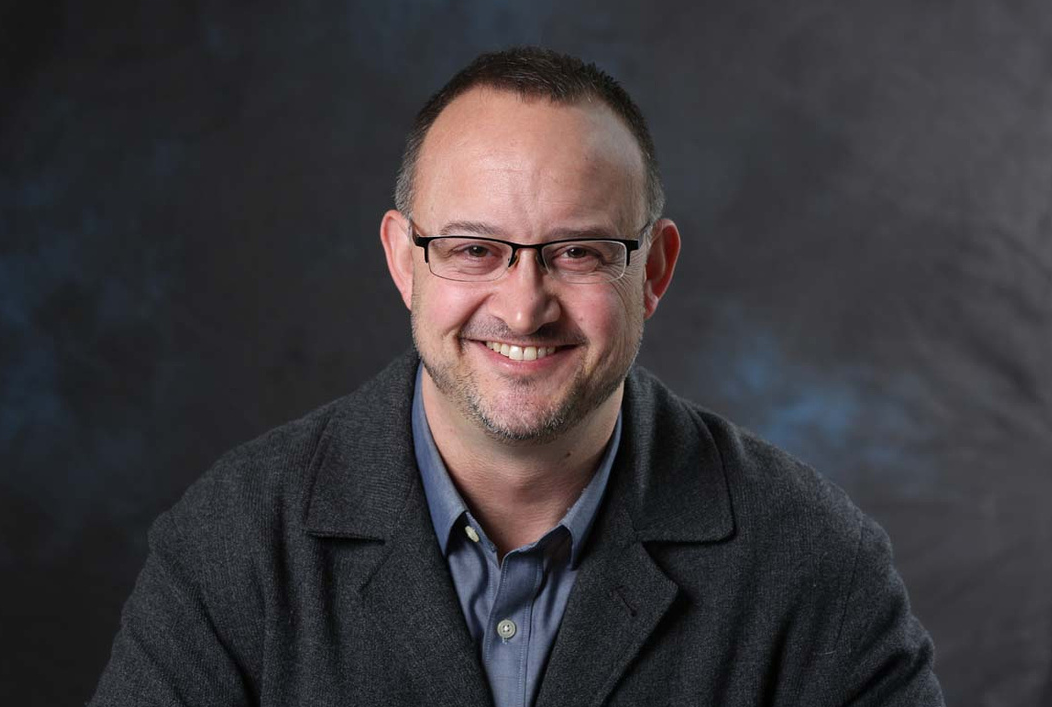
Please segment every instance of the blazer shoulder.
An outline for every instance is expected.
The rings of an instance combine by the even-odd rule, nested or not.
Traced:
[[[289,519],[297,517],[296,509],[301,506],[310,460],[317,451],[325,429],[346,402],[342,398],[318,408],[297,419],[285,423],[233,448],[222,455],[195,481],[188,487],[180,499],[156,519],[149,531],[151,549],[193,559],[188,564],[205,567],[224,554],[217,551],[218,546],[228,543],[238,546],[245,555],[267,545],[274,533],[283,533]]]
[[[749,431],[709,411],[700,410],[699,415],[712,436],[724,462],[734,503],[738,510],[739,530],[743,537],[754,540],[757,548],[793,563],[801,572],[800,580],[822,576],[847,578],[854,571],[867,527],[883,535],[883,531],[855,505],[844,490],[803,461]]]
[[[712,446],[715,455],[694,455],[698,459],[713,459],[721,468],[734,510],[736,532],[746,538],[792,538],[810,544],[809,539],[821,537],[826,551],[836,546],[841,556],[853,556],[857,549],[863,523],[867,520],[843,490],[806,463],[726,418],[673,392],[645,369],[637,368],[632,377],[636,396],[647,408],[656,432],[665,440],[664,447],[687,445]],[[698,475],[712,472],[706,469],[696,469]]]
[[[368,442],[369,431],[361,428],[362,420],[375,420],[377,411],[389,406],[392,387],[402,385],[416,364],[404,355],[353,392],[329,402],[297,418],[269,430],[252,440],[239,444],[222,455],[190,486],[179,501],[155,523],[152,533],[175,522],[212,533],[246,530],[250,527],[285,525],[298,522],[314,481],[313,476],[317,458],[324,454],[334,439],[345,446]]]
[[[863,513],[841,488],[799,459],[718,414],[674,394],[649,373],[640,370],[632,375],[633,405],[646,413],[637,418],[637,438],[650,439],[646,448],[664,450],[647,458],[650,467],[671,456],[683,461],[684,473],[661,477],[679,483],[674,494],[666,490],[662,496],[666,508],[688,498],[689,510],[680,512],[683,518],[695,518],[711,512],[714,507],[706,498],[680,490],[701,478],[723,475],[733,515],[735,531],[722,540],[717,564],[704,564],[710,551],[679,547],[662,558],[675,569],[677,579],[700,595],[716,573],[734,578],[720,585],[720,592],[740,592],[745,605],[759,617],[753,624],[785,627],[777,636],[780,656],[785,645],[804,656],[807,681],[801,703],[843,704],[860,698],[865,704],[944,705],[932,667],[932,641],[911,611],[906,588],[894,565],[890,539],[878,523]],[[696,450],[692,452],[666,451],[672,443]],[[709,494],[719,487],[709,484]]]
[[[397,358],[385,369],[352,392],[329,402],[294,419],[269,430],[252,440],[239,444],[219,457],[195,485],[219,484],[246,494],[272,492],[283,489],[285,493],[302,491],[311,484],[310,471],[315,458],[333,437],[344,443],[367,442],[369,435],[368,425],[376,425],[377,412],[391,407],[392,390],[404,388],[407,379],[415,368],[415,360],[407,355]]]

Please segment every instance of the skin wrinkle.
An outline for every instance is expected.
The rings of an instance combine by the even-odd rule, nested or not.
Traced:
[[[456,220],[445,224],[436,231],[435,235],[474,235],[482,237],[492,237],[504,240],[515,241],[517,235],[513,232],[508,232],[499,225],[494,223],[476,221]],[[581,238],[621,238],[632,239],[638,235],[638,231],[624,232],[620,229],[597,224],[596,225],[570,228],[566,227],[555,228],[547,232],[542,240],[544,242],[566,239]]]
[[[461,410],[495,439],[506,442],[545,442],[567,432],[619,389],[627,372],[627,367],[617,375],[611,377],[591,392],[587,392],[586,371],[579,369],[570,386],[570,392],[562,406],[540,411],[532,429],[517,430],[488,413],[481,393],[468,376],[453,370],[453,365],[445,365],[423,358],[425,368],[438,389],[449,399],[461,401]],[[587,340],[578,329],[556,329],[554,324],[547,324],[532,334],[516,335],[503,323],[494,320],[490,323],[469,322],[460,333],[461,351],[472,341],[518,341],[540,346],[578,346]],[[630,302],[625,281],[629,277],[626,272],[626,277],[611,283],[628,316],[628,343],[624,343],[611,354],[612,358],[630,363],[635,359],[642,339],[644,319],[641,302]],[[417,293],[419,289],[414,288],[413,314],[412,321],[414,341],[420,341],[420,318],[417,314],[421,309]],[[532,380],[510,380],[511,385],[529,387]]]
[[[492,437],[503,442],[544,442],[559,436],[610,396],[623,380],[623,376],[591,396],[585,396],[581,390],[585,387],[584,373],[579,371],[572,383],[570,395],[562,406],[538,412],[538,420],[531,429],[519,431],[501,422],[488,413],[481,393],[468,376],[440,363],[423,359],[425,369],[440,391],[448,398],[461,401],[460,409]],[[467,346],[486,341],[517,341],[538,346],[576,346],[585,339],[580,333],[538,329],[536,333],[529,335],[515,335],[505,325],[495,322],[491,324],[469,324],[461,335],[461,351]],[[419,317],[412,316],[414,342],[419,340]],[[528,387],[533,383],[526,379],[509,381],[510,385]],[[419,301],[414,298],[414,311],[418,311]]]
[[[486,185],[488,203],[500,204],[502,213],[523,214],[526,223],[550,219],[550,214],[579,209],[582,202],[593,208],[614,202],[614,210],[600,209],[598,222],[608,222],[612,214],[622,227],[610,229],[623,232],[623,224],[639,218],[626,218],[624,204],[636,201],[623,195],[637,193],[642,173],[642,158],[627,132],[619,123],[611,131],[613,115],[603,107],[563,107],[567,120],[547,120],[544,139],[552,144],[580,144],[579,153],[586,155],[567,171],[566,160],[540,163],[535,159],[534,136],[512,132],[504,121],[487,116],[471,125],[472,130],[444,130],[450,121],[442,122],[470,94],[455,101],[436,122],[424,145],[425,164],[444,164],[432,175],[426,168],[419,173],[419,200],[424,201],[437,186],[456,204],[464,191],[476,191],[480,182]],[[589,392],[588,375],[580,366],[561,405],[538,406],[532,426],[513,426],[507,419],[499,421],[470,375],[456,373],[425,354],[425,368],[440,391],[495,439],[506,441],[546,441],[569,430],[619,389],[624,372],[601,382]],[[576,294],[544,277],[532,255],[495,283],[496,287],[536,283],[544,300],[534,305],[554,312],[552,301],[574,300]],[[625,335],[635,340],[627,346],[621,341],[610,355],[629,366],[637,350],[642,331],[641,303],[628,302],[624,280],[611,284],[627,314]],[[510,324],[518,330],[538,312],[519,306]],[[414,340],[421,344],[419,318],[421,299],[414,299]],[[619,194],[619,199],[587,192],[600,184]],[[479,165],[474,171],[481,179],[462,179],[462,164]],[[493,99],[493,91],[481,91],[480,101]],[[559,320],[564,324],[579,330],[572,318]],[[504,234],[505,229],[487,219],[487,224]],[[478,134],[493,135],[493,140],[478,140]],[[477,320],[470,320],[463,328],[470,328]],[[585,339],[576,331],[574,339]],[[524,380],[517,388],[530,384]],[[440,200],[430,199],[432,206]],[[453,153],[458,159],[447,159]]]
[[[452,479],[491,538],[504,551],[534,541],[551,527],[586,485],[610,437],[619,412],[625,377],[638,351],[645,323],[670,281],[680,237],[672,221],[662,220],[653,226],[656,241],[633,254],[625,276],[613,282],[574,286],[546,275],[534,250],[521,251],[513,266],[494,282],[455,282],[433,276],[424,260],[424,251],[409,240],[406,216],[391,210],[380,227],[391,272],[411,313],[413,337],[425,369],[421,390],[432,435]],[[431,127],[418,162],[413,222],[423,235],[482,230],[487,235],[529,245],[585,233],[633,239],[646,218],[643,157],[630,132],[605,105],[524,102],[514,94],[479,89],[467,92],[451,102]],[[486,348],[485,342],[558,347],[555,353],[533,362],[513,362]]]

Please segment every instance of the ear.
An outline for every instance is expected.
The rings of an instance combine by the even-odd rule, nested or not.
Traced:
[[[383,216],[380,229],[380,236],[383,245],[390,274],[407,308],[411,309],[412,303],[414,246],[409,237],[409,221],[397,210],[389,210]]]
[[[644,297],[645,317],[649,318],[655,311],[660,300],[669,287],[680,251],[681,241],[678,229],[670,219],[661,219],[654,226],[654,235],[648,249],[645,272]]]

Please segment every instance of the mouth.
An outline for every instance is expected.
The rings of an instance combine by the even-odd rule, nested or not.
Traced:
[[[557,351],[557,347],[529,346],[512,345],[505,343],[491,341],[487,341],[483,344],[491,350],[509,359],[516,361],[532,361],[544,358],[553,354]]]

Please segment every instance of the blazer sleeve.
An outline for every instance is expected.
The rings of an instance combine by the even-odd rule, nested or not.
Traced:
[[[891,545],[887,535],[875,522],[860,513],[861,531],[854,569],[837,642],[837,649],[827,654],[827,684],[832,694],[826,703],[840,707],[945,707],[942,691],[933,670],[934,653],[931,638],[912,613],[904,583],[893,566]]]
[[[197,483],[175,507],[157,519],[149,533],[149,556],[123,609],[120,626],[110,657],[89,707],[117,707],[145,705],[192,707],[253,705],[252,674],[247,667],[260,610],[254,609],[251,548],[246,546],[237,510],[225,503],[215,487],[221,484],[206,477]]]

